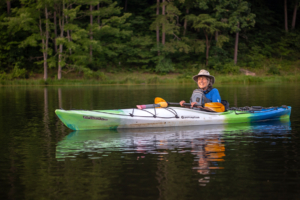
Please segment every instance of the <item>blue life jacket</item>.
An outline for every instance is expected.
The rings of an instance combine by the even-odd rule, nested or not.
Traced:
[[[217,102],[221,103],[221,99],[218,89],[214,88],[211,89],[211,90],[207,92],[207,90],[205,91],[203,91],[205,95],[205,97],[209,99],[210,100],[212,101],[210,102]]]

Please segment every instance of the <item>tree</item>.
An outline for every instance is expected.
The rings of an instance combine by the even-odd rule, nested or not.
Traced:
[[[62,0],[62,2],[60,4],[58,3],[56,8],[57,10],[59,20],[60,36],[60,37],[56,39],[56,43],[57,41],[59,46],[58,59],[58,68],[57,79],[59,80],[63,77],[61,76],[62,68],[64,66],[63,57],[62,53],[63,53],[64,32],[65,24],[65,13],[64,15],[65,9],[65,0]]]
[[[106,3],[112,3],[111,0],[91,0],[87,3],[89,3],[89,12],[87,12],[87,16],[88,15],[90,19],[90,23],[88,28],[89,30],[90,40],[93,41],[93,29],[95,29],[99,28],[100,22],[100,9],[99,5],[101,2]],[[89,51],[90,57],[90,62],[92,62],[93,52],[92,43],[89,48],[90,48],[90,53]],[[98,24],[93,25],[93,19],[96,15],[97,16],[97,20]],[[94,7],[97,6],[97,10],[95,12]],[[85,1],[82,2],[85,3]]]
[[[47,80],[47,75],[48,77],[47,70],[48,66],[47,65],[48,54],[53,53],[48,49],[49,39],[49,30],[50,32],[49,23],[50,25],[49,18],[48,7],[51,3],[51,1],[38,0],[33,3],[29,0],[25,0],[22,2],[24,6],[20,8],[15,8],[13,12],[15,13],[15,17],[8,17],[7,20],[8,29],[10,29],[13,33],[17,33],[17,32],[22,30],[30,32],[31,35],[27,37],[24,41],[21,42],[20,47],[33,46],[40,46],[43,54],[44,72],[44,80]],[[41,41],[41,43],[38,42]]]
[[[195,2],[194,0],[179,0],[180,3],[182,3],[185,9],[186,15],[188,15],[190,10],[193,6]],[[183,24],[184,29],[183,36],[185,36],[187,29],[187,23],[188,21],[185,17],[184,19],[184,26]]]
[[[11,1],[8,0],[6,1],[7,5],[7,13],[9,16],[10,12],[11,6]]]
[[[57,47],[56,43],[57,33],[57,21],[56,8],[55,10],[56,5],[54,4],[53,19],[54,33],[54,38],[53,40],[55,53],[57,53]]]
[[[58,46],[59,44],[58,59],[58,72],[57,77],[59,81],[62,77],[62,72],[67,73],[76,69],[81,70],[85,69],[86,64],[91,60],[90,54],[92,45],[98,42],[91,38],[91,34],[93,30],[92,26],[88,24],[87,31],[84,27],[80,27],[75,21],[78,17],[84,17],[88,15],[95,14],[90,12],[83,12],[80,10],[82,6],[85,2],[81,0],[73,1],[66,1],[57,1],[56,5],[55,10],[58,15],[60,32],[60,36],[56,40]],[[99,1],[93,1],[88,3],[95,5],[99,3]],[[53,59],[52,65],[55,66],[55,59]],[[77,6],[73,8],[72,4],[76,3]],[[66,67],[66,71],[61,70],[64,67]],[[72,31],[72,36],[70,35]],[[97,24],[94,25],[98,26]]]
[[[284,19],[285,23],[285,31],[288,32],[288,19],[287,4],[287,0],[284,0],[284,17],[285,21]]]
[[[255,22],[254,17],[255,19],[255,14],[251,13],[250,10],[250,6],[248,2],[247,1],[239,0],[231,0],[229,4],[226,5],[228,5],[228,9],[233,10],[230,14],[229,20],[228,20],[231,31],[236,33],[235,38],[234,58],[234,64],[237,64],[238,51],[239,37],[239,32],[243,29],[252,26],[254,26]]]
[[[159,57],[159,43],[160,39],[159,30],[159,23],[157,23],[156,26],[156,39],[157,43],[158,55]],[[157,18],[159,16],[160,6],[160,0],[157,0],[156,11]]]
[[[299,0],[295,0],[294,9],[293,13],[292,24],[291,29],[294,30],[295,28],[297,14],[297,10],[299,6]]]
[[[150,30],[156,30],[156,36],[158,44],[159,42],[159,36],[158,38],[159,32],[159,26],[162,26],[162,45],[166,45],[166,35],[172,35],[176,38],[180,38],[178,36],[180,26],[179,23],[179,17],[181,13],[177,7],[174,4],[173,0],[167,1],[163,0],[162,5],[161,3],[162,9],[162,15],[156,14],[156,17],[153,22],[150,26]],[[158,0],[156,5],[158,6],[158,4],[159,0]],[[156,6],[157,10],[157,14],[158,13],[158,9]]]
[[[101,6],[99,9],[93,11],[93,17],[97,17],[99,24],[94,23],[92,27],[93,37],[93,41],[91,44],[94,50],[98,52],[93,52],[93,61],[90,65],[93,69],[97,69],[102,68],[107,65],[113,63],[120,63],[120,58],[125,54],[126,50],[127,42],[129,42],[132,32],[129,28],[130,24],[126,20],[132,15],[129,13],[121,13],[122,8],[118,7],[116,2],[109,0],[100,0]],[[128,58],[124,57],[125,60],[121,60],[125,63]],[[90,30],[90,25],[87,30]]]
[[[205,37],[206,49],[206,65],[208,65],[209,57],[209,52],[212,38],[215,33],[215,32],[220,30],[220,28],[224,28],[228,26],[227,24],[221,21],[217,21],[217,19],[208,14],[201,14],[197,16],[192,14],[188,16],[187,15],[187,19],[193,23],[192,27],[197,30],[199,29],[203,31]]]
[[[90,8],[90,40],[94,39],[93,38],[92,25],[93,27],[93,15],[92,14],[93,10],[93,6],[91,3]],[[90,45],[90,60],[92,60],[92,45]]]
[[[165,43],[165,35],[166,37],[165,33],[166,35],[165,28],[166,25],[165,22],[166,21],[164,16],[165,16],[166,5],[165,0],[162,0],[162,13],[164,21],[162,23],[162,45],[166,44]]]

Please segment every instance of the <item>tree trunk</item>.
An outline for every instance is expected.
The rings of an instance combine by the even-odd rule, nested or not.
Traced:
[[[10,12],[11,6],[11,1],[6,1],[7,5],[7,13],[9,16]]]
[[[184,24],[184,30],[183,35],[187,34],[186,33],[187,27],[187,19],[185,19]],[[186,14],[189,14],[189,9],[187,8],[186,10]]]
[[[218,31],[216,31],[215,34],[215,41],[218,41]]]
[[[46,82],[47,78],[47,59],[48,41],[49,36],[48,27],[48,15],[47,8],[45,5],[45,11],[46,25],[46,29],[44,33],[43,28],[43,26],[41,16],[40,9],[38,9],[39,15],[39,25],[40,35],[42,39],[42,49],[44,64],[44,76],[43,78]]]
[[[127,0],[125,0],[125,6],[124,10],[126,13],[127,9]]]
[[[100,16],[97,17],[97,22],[100,27]],[[99,12],[100,6],[100,4],[97,5],[97,9]]]
[[[159,36],[160,38],[159,33],[159,24],[157,24],[156,29],[156,36],[157,44],[157,48],[159,48],[159,38],[160,40]],[[160,5],[160,0],[157,0],[157,6],[156,15],[158,16],[159,15]],[[160,55],[159,49],[158,51],[158,55]]]
[[[70,41],[72,41],[72,30],[70,30]],[[70,4],[70,9],[72,9],[72,4]],[[71,50],[70,49],[70,51],[71,51]],[[70,54],[71,54],[71,53],[70,52]]]
[[[66,30],[67,34],[67,38],[69,42],[70,40],[69,41],[70,38],[70,30]],[[68,24],[68,18],[67,14],[65,18],[66,20],[66,24]]]
[[[90,13],[91,11],[90,18],[90,27],[91,25],[90,30],[90,40],[94,39],[93,38],[93,34],[92,36],[93,33],[92,32],[93,18],[92,14],[93,8],[92,4],[91,6],[90,4]],[[90,45],[90,62],[92,59],[92,45]]]
[[[238,49],[239,36],[239,32],[236,32],[235,44],[234,55],[234,63],[236,66],[237,63]],[[238,22],[238,27],[239,29],[240,25]]]
[[[62,56],[63,46],[61,43],[59,46],[59,56],[58,71],[58,76],[57,77],[59,81],[62,77],[61,76],[62,65],[61,67]]]
[[[163,21],[162,28],[162,43],[164,46],[165,42],[165,25]],[[162,8],[162,15],[165,15],[165,3],[164,5],[165,1],[166,0],[162,0],[163,5]]]
[[[48,74],[47,71],[47,66],[48,50],[49,34],[49,30],[48,15],[48,11],[46,6],[45,5],[45,10],[46,26],[45,34],[46,38],[45,44],[44,61],[44,79],[46,82]]]
[[[204,32],[206,40],[206,66],[208,66],[209,56],[210,43],[209,40],[208,35],[205,30]]]
[[[61,75],[62,66],[61,64],[62,60],[63,44],[60,44],[59,47],[59,54],[58,69],[58,74],[57,76],[58,80],[61,80],[62,76]],[[63,12],[65,8],[64,0],[63,2],[62,9],[62,15],[59,20],[60,28],[61,32],[60,33],[60,37],[63,38],[64,36],[64,17],[65,19],[64,12]]]
[[[299,4],[297,0],[294,7],[293,17],[292,22],[292,27],[291,28],[292,30],[295,29],[296,19],[297,15],[297,11]]]
[[[57,47],[56,43],[57,33],[57,22],[56,11],[54,11],[54,29],[55,37],[54,35],[55,39],[54,37],[54,43],[55,53],[57,53]]]
[[[285,31],[288,32],[288,23],[287,8],[287,0],[284,0],[284,10],[285,24]]]
[[[71,40],[71,33],[70,35],[71,31],[72,30],[67,30],[67,38],[69,43]],[[66,20],[66,24],[68,24],[68,18],[67,14],[65,18]],[[69,48],[69,53],[71,56],[72,53],[71,48]],[[72,9],[72,5],[70,5],[70,9]]]
[[[210,46],[208,45],[206,45],[206,66],[208,66],[209,56],[209,52]]]

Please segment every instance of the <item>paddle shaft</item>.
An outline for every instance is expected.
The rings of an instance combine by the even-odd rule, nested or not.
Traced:
[[[224,112],[225,110],[225,109],[224,105],[218,102],[213,102],[209,103],[205,103],[204,105],[199,104],[195,104],[192,106],[200,108],[200,110],[203,109],[207,110],[207,109],[211,110],[215,112]],[[167,102],[163,99],[159,97],[156,97],[154,102],[156,103],[154,104],[160,104],[162,108],[163,107],[166,107],[170,105],[180,105],[180,103],[168,102]],[[183,106],[191,106],[191,104],[189,103],[184,103]],[[142,106],[138,106],[139,109],[144,109],[140,107]],[[163,103],[165,104],[162,104]]]
[[[148,104],[144,105],[138,105],[138,108],[143,109],[158,107],[162,107],[161,106],[160,104]],[[180,103],[177,103],[167,102],[166,106],[169,105],[180,105]],[[187,106],[191,106],[191,104],[189,103],[185,103],[182,105]],[[202,105],[196,104],[193,106],[200,106]]]
[[[167,102],[169,106],[170,105],[180,105],[180,103],[171,102]],[[183,103],[184,106],[191,106],[191,104],[189,103]],[[197,104],[193,105],[196,106],[201,106],[203,105]]]
[[[144,109],[151,108],[160,107],[160,104],[148,104],[144,105],[138,105],[139,107],[138,108]]]

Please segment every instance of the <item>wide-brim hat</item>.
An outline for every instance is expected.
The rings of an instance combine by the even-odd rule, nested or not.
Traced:
[[[198,83],[198,77],[201,76],[205,76],[210,78],[211,79],[211,83],[214,84],[215,80],[215,77],[211,75],[210,74],[207,70],[201,69],[198,74],[198,75],[193,76],[193,80],[197,83]]]

